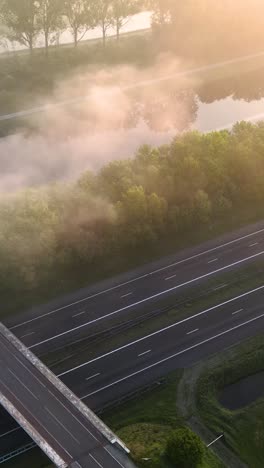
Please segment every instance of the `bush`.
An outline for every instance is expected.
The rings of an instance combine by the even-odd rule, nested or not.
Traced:
[[[204,447],[202,442],[200,438],[190,430],[186,428],[184,428],[173,432],[167,443],[166,454],[170,461],[178,468],[196,468],[202,461],[204,453]]]

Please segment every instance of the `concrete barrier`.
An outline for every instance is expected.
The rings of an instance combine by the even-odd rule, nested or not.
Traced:
[[[85,415],[88,420],[111,444],[116,445],[127,453],[131,452],[122,441],[112,432],[108,426],[104,424],[102,420],[96,416],[94,412],[87,407],[73,392],[56,377],[54,373],[45,366],[23,343],[8,329],[0,322],[0,332],[4,336],[33,364],[52,384],[55,387],[84,415]]]
[[[0,403],[17,422],[43,451],[56,466],[60,468],[67,468],[67,464],[52,448],[38,432],[23,416],[7,398],[0,392]]]

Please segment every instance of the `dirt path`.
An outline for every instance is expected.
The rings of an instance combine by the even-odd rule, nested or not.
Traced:
[[[206,363],[202,362],[197,364],[190,368],[185,369],[182,378],[178,387],[177,402],[177,407],[180,413],[192,430],[199,435],[206,445],[215,439],[219,434],[212,433],[208,428],[204,426],[202,422],[199,418],[195,400],[196,386],[198,380],[201,374],[205,369],[209,369],[216,365],[216,360],[222,361],[222,356],[217,356],[208,360]],[[211,447],[215,454],[223,463],[228,468],[247,468],[247,465],[240,461],[238,457],[220,440]]]

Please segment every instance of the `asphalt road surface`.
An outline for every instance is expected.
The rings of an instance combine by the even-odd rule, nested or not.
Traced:
[[[164,299],[177,296],[180,292],[187,288],[191,288],[225,273],[245,267],[251,263],[264,258],[264,222],[255,225],[191,249],[169,258],[165,259],[109,281],[102,282],[56,303],[55,309],[50,305],[35,309],[22,316],[6,320],[5,324],[34,352],[40,354],[53,351],[99,330],[101,331],[144,312],[158,306]],[[227,284],[218,284],[219,289]]]
[[[216,305],[194,315],[148,335],[86,362],[80,359],[80,364],[74,368],[70,368],[59,376],[63,382],[77,394],[90,408],[97,410],[107,404],[141,387],[161,378],[169,372],[178,368],[187,367],[196,362],[250,337],[264,332],[264,285]],[[20,444],[19,434],[23,432],[11,426],[0,435],[0,447],[7,447],[11,437]]]
[[[198,285],[226,272],[242,268],[259,259],[263,259],[264,249],[264,221],[171,256],[114,278],[99,283],[16,317],[12,317],[5,322],[20,339],[38,355],[60,347],[90,333],[94,327],[107,328],[112,321],[122,322],[129,314],[143,313],[149,308],[157,307],[162,298],[176,296],[183,289]],[[108,403],[125,395],[179,367],[185,367],[215,352],[219,352],[229,346],[264,330],[262,305],[264,297],[264,287],[211,309],[166,329],[116,350],[91,362],[85,363],[80,355],[79,368],[71,370],[69,361],[68,372],[60,377],[89,407],[96,410]],[[22,430],[18,429],[11,418],[4,416],[0,421],[0,453],[4,453],[18,445],[24,444],[25,435]],[[218,288],[226,286],[219,283]]]
[[[114,459],[107,446],[107,442],[103,437],[81,412],[44,377],[4,336],[0,333],[0,362],[1,366],[0,391],[15,407],[22,415],[38,432],[68,466],[75,461],[78,468],[89,467],[94,468],[99,466],[107,468],[123,466]]]

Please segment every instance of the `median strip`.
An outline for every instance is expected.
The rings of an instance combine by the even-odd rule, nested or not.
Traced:
[[[91,360],[81,364],[64,372],[59,374],[58,377],[61,377],[74,371],[82,368],[90,364],[107,357],[143,341],[147,339],[162,333],[166,331],[196,318],[216,309],[252,294],[253,294],[264,289],[264,285],[263,285],[233,298],[211,307],[192,316],[186,318],[173,324],[163,328],[145,336],[127,344],[113,350],[107,353],[101,355]]]
[[[81,400],[83,400],[91,396],[110,388],[115,385],[147,371],[159,365],[185,353],[201,346],[229,333],[240,328],[263,318],[264,318],[264,313],[254,318],[240,324],[216,335],[187,348],[167,357],[148,366],[135,372],[107,385],[96,390],[82,397]]]
[[[48,342],[54,341],[54,340],[67,335],[88,326],[113,316],[123,311],[127,310],[131,308],[162,296],[167,294],[180,288],[208,277],[216,274],[220,272],[231,268],[235,266],[253,259],[258,257],[264,254],[264,251],[262,251],[253,255],[237,261],[213,271],[200,276],[175,286],[169,289],[162,291],[144,299],[116,310],[110,313],[87,322],[71,329],[44,340],[29,347],[30,350]],[[220,287],[227,286],[225,285]]]

